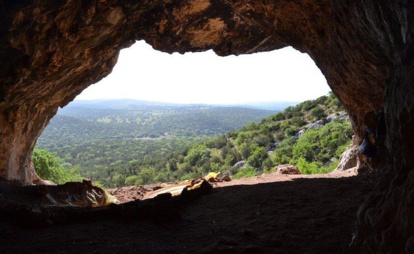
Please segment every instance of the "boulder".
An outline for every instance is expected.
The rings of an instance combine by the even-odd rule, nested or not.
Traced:
[[[240,161],[239,161],[232,166],[235,168],[239,168],[243,167],[246,163],[246,161],[244,160]]]
[[[347,113],[345,112],[338,112],[333,114],[332,114],[326,117],[326,122],[328,122],[328,123],[333,121],[337,119],[342,120],[340,121],[344,121],[348,119],[349,117]]]
[[[300,136],[301,136],[307,131],[305,129],[301,129],[295,136],[295,138],[300,138]]]
[[[301,173],[297,167],[293,165],[287,164],[283,164],[276,167],[275,172],[282,174],[301,174]]]
[[[337,167],[334,171],[335,172],[333,173],[338,172],[353,170],[357,170],[359,165],[358,154],[358,146],[354,145],[352,145],[345,151],[341,154],[339,161],[340,161]]]
[[[320,120],[316,121],[305,126],[305,129],[301,129],[300,131],[295,134],[295,138],[297,139],[301,136],[307,131],[312,129],[321,128],[325,125],[324,124],[323,120]]]
[[[275,142],[272,144],[268,147],[267,146],[266,152],[272,152],[277,148],[278,142]]]
[[[307,126],[307,130],[318,128],[320,128],[324,126],[324,122],[321,120],[317,120],[319,121],[316,121],[307,125],[306,128]]]

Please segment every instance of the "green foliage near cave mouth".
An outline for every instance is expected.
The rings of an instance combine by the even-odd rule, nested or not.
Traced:
[[[74,167],[67,169],[64,167],[61,159],[57,157],[52,153],[46,150],[42,149],[34,149],[32,157],[36,173],[44,180],[49,180],[57,184],[62,184],[68,182],[80,181],[83,179],[79,173],[79,167]]]
[[[314,129],[304,133],[297,141],[292,150],[292,157],[289,163],[296,165],[303,174],[328,173],[335,169],[338,163],[337,159],[346,149],[351,143],[350,138],[352,134],[350,123],[331,122],[319,129]]]

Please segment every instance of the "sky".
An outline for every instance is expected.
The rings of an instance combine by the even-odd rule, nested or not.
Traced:
[[[330,90],[324,77],[311,58],[306,54],[301,53],[290,47],[270,52],[236,56],[220,57],[210,51],[199,53],[187,53],[183,55],[178,53],[170,54],[157,51],[143,41],[139,41],[129,48],[121,50],[118,61],[111,74],[99,82],[85,89],[75,100],[112,99],[132,99],[161,102],[182,103],[227,104],[242,104],[256,102],[300,102],[328,94]]]

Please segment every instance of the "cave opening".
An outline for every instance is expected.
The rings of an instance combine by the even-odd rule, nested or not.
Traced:
[[[76,168],[81,175],[108,188],[119,187],[138,179],[140,169],[155,168],[155,172],[165,172],[164,165],[174,168],[184,167],[182,162],[171,165],[178,158],[173,158],[162,164],[153,157],[171,157],[172,151],[176,151],[185,144],[190,143],[186,139],[204,140],[215,135],[225,135],[230,131],[236,131],[251,121],[258,123],[290,106],[296,106],[289,114],[295,114],[294,123],[290,129],[286,130],[291,135],[299,135],[308,130],[304,123],[320,127],[324,125],[328,116],[338,112],[333,109],[321,109],[329,106],[310,101],[319,97],[326,96],[330,90],[323,75],[308,55],[289,48],[269,52],[250,55],[219,57],[212,52],[189,54],[167,54],[155,51],[146,42],[138,42],[129,48],[122,50],[112,73],[98,83],[87,88],[71,103],[59,110],[37,142],[37,148],[51,151],[64,162],[64,167],[68,170]],[[270,159],[276,145],[285,135],[268,132],[257,138],[262,140],[257,144],[268,151],[269,158],[266,162],[266,171],[275,163]],[[225,162],[228,155],[220,155],[211,169],[212,162],[203,163],[202,173],[195,166],[185,175],[190,176],[192,171],[199,172],[191,177],[198,178],[207,174],[206,168],[211,167],[210,171],[229,171],[230,162]],[[35,150],[35,169],[44,165],[41,152]],[[184,176],[180,175],[170,179],[166,176],[157,180],[168,182],[180,180]],[[248,155],[237,155],[238,160],[230,159],[233,164],[248,159]],[[47,170],[42,168],[37,171],[45,180]],[[306,109],[295,105],[307,101]],[[262,163],[256,162],[254,166],[262,171]],[[307,116],[312,108],[315,119]],[[172,118],[180,118],[181,124],[176,123]],[[154,166],[149,163],[138,163],[144,160],[153,162]],[[195,121],[204,122],[204,127],[199,126]],[[226,119],[222,118],[228,114],[234,114]],[[152,145],[148,144],[151,140],[158,143]],[[287,159],[283,159],[280,163],[288,163]],[[146,184],[154,182],[150,180],[144,180]],[[171,155],[166,154],[166,150],[171,150]],[[279,136],[277,141],[271,136]],[[171,121],[167,127],[165,121]],[[245,153],[254,154],[253,150]],[[213,115],[218,113],[217,120]],[[232,169],[234,175],[237,169]],[[285,131],[286,125],[281,128]]]

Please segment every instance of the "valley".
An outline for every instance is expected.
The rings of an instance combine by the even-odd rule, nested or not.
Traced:
[[[303,174],[328,173],[337,167],[339,157],[351,142],[352,130],[341,105],[334,95],[330,94],[311,101],[307,101],[287,108],[280,112],[239,107],[224,107],[204,105],[182,105],[138,103],[104,102],[90,103],[78,103],[61,110],[51,122],[39,139],[34,155],[38,170],[46,173],[47,169],[40,170],[42,158],[47,156],[49,161],[56,156],[55,169],[63,174],[69,171],[75,176],[73,180],[88,178],[105,188],[187,180],[199,178],[210,172],[221,172],[234,178],[249,177],[271,171],[279,164],[295,164]],[[59,183],[60,179],[48,179]]]

